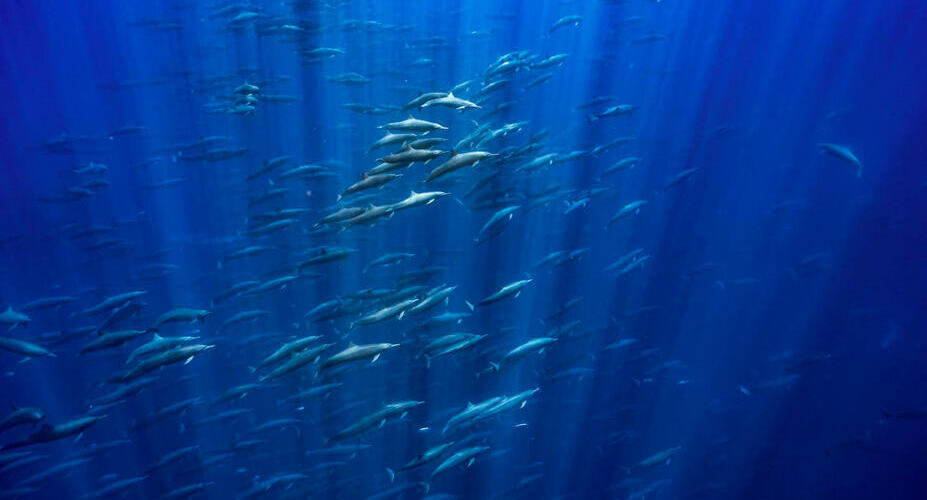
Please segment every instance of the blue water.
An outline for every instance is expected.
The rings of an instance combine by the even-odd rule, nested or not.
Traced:
[[[35,0],[0,5],[0,305],[3,309],[0,404],[41,409],[22,424],[0,423],[0,498],[751,498],[925,498],[927,398],[924,367],[927,293],[927,94],[927,5],[919,1],[504,1],[428,2],[312,1],[236,3]],[[369,150],[388,130],[377,128],[412,116],[444,126],[417,139],[441,138],[434,160],[395,166],[383,185],[338,197],[402,143]],[[480,108],[402,107],[421,93],[450,91]],[[331,357],[353,344],[399,344],[333,368]],[[429,172],[471,150],[494,154],[426,183]],[[369,223],[319,221],[344,206],[383,212]],[[261,381],[277,366],[324,344],[332,344],[286,375]],[[128,359],[156,335],[195,338]],[[320,336],[264,368],[260,361],[289,341]],[[178,306],[202,310],[202,321],[158,322]],[[148,358],[179,356],[137,378],[125,373]],[[137,331],[125,343],[93,351],[85,346],[124,331]],[[441,338],[460,350],[426,360],[427,344]],[[412,192],[439,192],[433,203],[396,208]],[[412,459],[444,443],[448,447],[424,465],[401,471]],[[54,435],[54,426],[94,415],[86,429]],[[482,306],[479,301],[520,280],[521,291]],[[519,355],[509,351],[542,336],[550,343]],[[469,346],[448,341],[453,333],[484,335]],[[370,263],[393,253],[413,254],[388,266]],[[132,291],[145,293],[91,309],[106,298]],[[242,311],[261,311],[251,320],[226,324]],[[366,417],[404,400],[411,408]],[[331,384],[309,398],[292,400],[300,391]],[[451,420],[471,403],[478,405],[469,419]],[[306,314],[324,302],[331,317]],[[458,320],[434,323],[445,312],[462,313]],[[267,159],[292,157],[262,172]],[[178,409],[152,422],[158,411],[176,404]],[[67,297],[45,308],[34,300]],[[310,164],[311,176],[286,172]],[[821,144],[845,146],[842,158]],[[230,257],[253,246],[255,255]]]

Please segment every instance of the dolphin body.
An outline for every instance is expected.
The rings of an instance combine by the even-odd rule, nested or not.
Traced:
[[[845,146],[829,143],[819,143],[818,146],[821,151],[829,154],[845,161],[854,166],[856,170],[857,177],[861,177],[862,171],[862,166],[861,162],[850,149]]]
[[[55,425],[43,424],[40,429],[22,440],[5,445],[2,449],[11,449],[49,442],[58,440],[77,434],[79,438],[82,432],[106,416],[83,416],[64,423]]]

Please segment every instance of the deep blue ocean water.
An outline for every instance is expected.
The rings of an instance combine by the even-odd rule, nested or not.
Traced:
[[[925,381],[927,278],[927,5],[919,1],[533,1],[393,2],[35,1],[0,2],[0,309],[0,403],[21,420],[0,422],[0,498],[601,498],[900,499],[927,497],[927,392]],[[411,116],[443,127],[372,150],[371,145]],[[333,356],[352,345],[389,344],[336,367]],[[439,168],[475,150],[492,154],[444,175]],[[304,355],[304,364],[280,377],[267,378],[273,369]],[[424,99],[451,91],[465,103],[447,107]],[[323,218],[344,207],[361,219],[322,223]],[[259,366],[277,348],[301,338],[306,342]],[[410,194],[428,192],[435,200],[408,207]],[[430,149],[436,157],[427,162],[398,159]],[[345,188],[364,180],[384,184],[346,194]],[[496,301],[485,300],[511,283],[520,289]],[[81,431],[60,426],[100,415]],[[155,336],[197,338],[150,345]],[[425,464],[401,470],[429,449]],[[445,140],[420,147],[408,143],[433,137]],[[416,402],[393,412],[389,403]]]

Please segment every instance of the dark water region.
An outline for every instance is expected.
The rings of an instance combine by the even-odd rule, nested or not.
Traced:
[[[0,306],[0,498],[763,499],[913,499],[927,496],[926,290],[927,274],[927,64],[927,5],[920,1],[735,1],[651,0],[402,2],[282,0],[273,2],[40,0],[0,3]]]

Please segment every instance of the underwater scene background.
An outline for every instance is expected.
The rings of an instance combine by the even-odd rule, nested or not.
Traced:
[[[416,2],[339,0],[270,2],[39,0],[0,3],[0,309],[0,439],[0,498],[382,498],[479,499],[926,498],[926,449],[927,160],[927,5],[920,1],[525,1]]]

